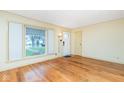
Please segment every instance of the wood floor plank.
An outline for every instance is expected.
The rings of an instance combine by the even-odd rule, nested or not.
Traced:
[[[120,64],[109,62],[87,58],[79,56],[71,56],[73,57],[65,58],[63,57],[43,62],[30,65],[14,69],[6,71],[0,72],[0,82],[124,82],[124,64]]]

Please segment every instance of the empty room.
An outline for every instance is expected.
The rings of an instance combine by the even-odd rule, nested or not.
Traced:
[[[7,10],[1,11],[0,12],[0,82],[123,82],[124,80],[124,10]]]

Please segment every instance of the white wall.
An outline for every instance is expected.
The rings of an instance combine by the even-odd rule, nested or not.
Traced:
[[[113,62],[121,63],[124,64],[124,19],[118,19],[120,20],[115,20],[106,22],[93,25],[84,27],[85,28],[79,28],[81,29],[83,33],[82,34],[82,41],[83,39],[82,44],[83,48],[82,52],[82,56],[84,56],[97,59],[105,60]]]

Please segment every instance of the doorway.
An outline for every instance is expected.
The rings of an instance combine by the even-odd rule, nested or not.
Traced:
[[[69,56],[71,54],[70,51],[70,32],[63,32],[63,56]]]
[[[75,37],[76,35],[75,42],[75,54],[78,55],[82,56],[82,32],[81,31],[77,31],[76,33],[75,31]]]

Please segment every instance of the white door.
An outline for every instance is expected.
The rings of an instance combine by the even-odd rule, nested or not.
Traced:
[[[70,32],[63,32],[63,56],[71,55],[70,54]]]
[[[82,32],[80,31],[76,32],[75,33],[75,37],[76,35],[75,42],[75,53],[76,55],[80,55],[81,57],[82,53]]]

